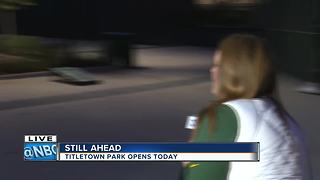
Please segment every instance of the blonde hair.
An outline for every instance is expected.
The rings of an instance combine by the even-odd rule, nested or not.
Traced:
[[[252,35],[236,34],[226,38],[218,45],[218,50],[222,52],[219,73],[220,81],[216,99],[199,113],[199,122],[207,115],[210,120],[210,126],[213,127],[216,108],[222,103],[226,101],[243,98],[247,99],[265,96],[267,97],[274,98],[276,91],[276,74],[271,62],[271,58],[265,41],[258,37]]]
[[[218,98],[223,101],[240,98],[252,98],[260,96],[272,96],[275,90],[275,73],[265,41],[253,35],[238,35],[240,34],[230,36],[223,40],[218,47],[222,54],[220,66],[220,85],[218,91]]]

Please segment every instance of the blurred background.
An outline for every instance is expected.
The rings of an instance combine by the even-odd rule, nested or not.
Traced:
[[[320,178],[319,168],[320,150],[319,132],[320,122],[318,110],[320,106],[320,1],[316,0],[140,0],[133,1],[127,0],[108,1],[93,0],[0,0],[0,143],[4,146],[0,150],[2,157],[0,164],[0,179],[70,179],[178,179],[180,163],[146,162],[147,163],[122,162],[24,162],[22,155],[24,134],[58,134],[58,141],[121,141],[125,142],[136,141],[152,142],[156,141],[175,142],[186,141],[191,133],[183,127],[186,117],[195,114],[211,100],[209,71],[215,46],[223,38],[232,33],[251,33],[267,39],[274,53],[274,62],[279,72],[279,88],[281,99],[285,107],[300,124],[305,134],[315,180]]]

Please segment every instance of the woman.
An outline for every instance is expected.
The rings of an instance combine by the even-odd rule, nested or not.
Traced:
[[[213,65],[210,71],[212,78],[212,92],[215,96],[215,100],[199,114],[199,122],[192,138],[192,142],[260,142],[260,162],[191,162],[184,166],[184,180],[204,180],[208,179],[217,180],[227,180],[288,179],[302,180],[309,179],[309,170],[302,137],[300,130],[297,124],[287,113],[276,99],[276,78],[265,43],[260,38],[250,35],[232,35],[222,41],[214,55],[213,60]]]

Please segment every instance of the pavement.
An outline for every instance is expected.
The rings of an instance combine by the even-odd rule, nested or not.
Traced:
[[[57,134],[59,141],[86,141],[95,142],[119,141],[123,142],[138,141],[150,142],[159,141],[169,142],[184,141],[188,139],[190,132],[183,128],[186,116],[196,113],[211,100],[209,70],[211,63],[212,49],[195,47],[152,47],[133,50],[133,57],[138,68],[113,71],[103,67],[98,70],[90,70],[103,83],[87,86],[78,86],[57,82],[55,77],[44,74],[35,77],[0,79],[0,142],[3,146],[0,150],[2,157],[0,164],[0,179],[94,179],[137,179],[141,180],[148,179],[164,179],[173,180],[178,178],[180,166],[177,162],[39,162],[23,162],[23,134]],[[303,83],[292,77],[282,74],[279,79],[279,89],[282,102],[291,115],[299,122],[305,134],[313,170],[314,179],[320,179],[320,173],[316,171],[320,166],[320,150],[319,131],[320,123],[319,118],[320,96],[297,93],[294,89]]]

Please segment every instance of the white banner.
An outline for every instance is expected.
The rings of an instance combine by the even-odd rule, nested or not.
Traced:
[[[59,153],[59,160],[62,161],[259,161],[259,157],[257,153],[88,153],[74,153],[76,152],[71,153],[67,153],[63,152],[64,153]]]

